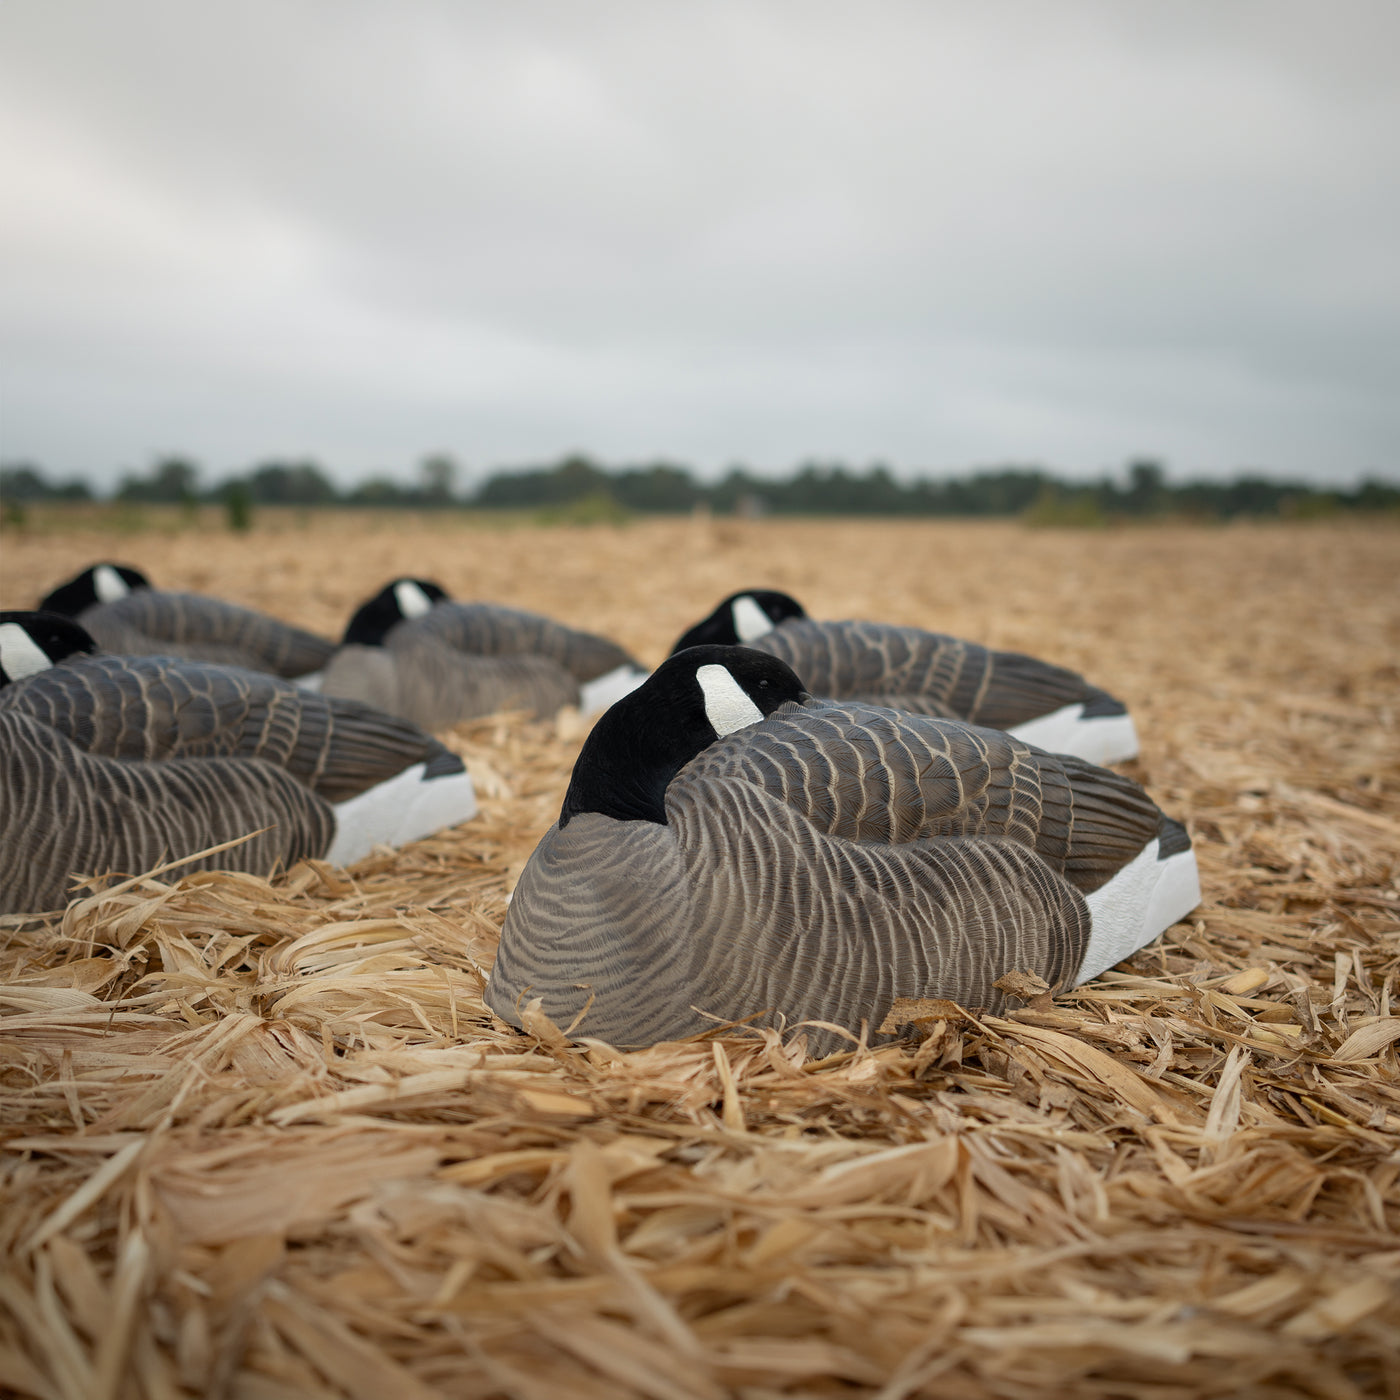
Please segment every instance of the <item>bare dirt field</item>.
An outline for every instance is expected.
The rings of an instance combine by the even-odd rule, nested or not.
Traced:
[[[738,1033],[631,1054],[501,1027],[479,999],[510,887],[559,804],[584,726],[571,711],[550,724],[496,716],[454,732],[484,799],[479,820],[344,872],[312,863],[271,881],[220,874],[110,881],[57,915],[0,924],[0,1392],[47,1397],[653,1397],[664,1400],[822,1396],[1400,1396],[1400,527],[1370,523],[1033,531],[1016,524],[663,520],[618,527],[491,527],[460,518],[265,515],[246,537],[178,523],[125,534],[39,522],[0,538],[0,604],[22,608],[88,562],[136,563],[160,586],[212,592],[337,636],[354,605],[400,572],[439,579],[457,597],[508,601],[617,638],[649,664],[729,590],[762,584],[792,591],[814,614],[922,624],[1071,665],[1131,704],[1144,750],[1130,770],[1192,832],[1202,868],[1204,904],[1157,944],[1085,988],[995,1018],[947,1010],[920,1041],[806,1062],[800,1047]]]

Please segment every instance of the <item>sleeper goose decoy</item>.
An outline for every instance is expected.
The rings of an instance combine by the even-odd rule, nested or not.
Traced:
[[[460,759],[415,726],[352,701],[328,700],[264,673],[167,657],[92,656],[93,642],[79,625],[61,616],[6,612],[0,623],[0,912],[27,912],[61,905],[71,872],[135,871],[257,831],[252,840],[185,869],[216,867],[265,874],[309,855],[347,865],[379,843],[400,844],[466,820],[477,812],[473,786]]]
[[[1092,977],[1153,940],[1199,901],[1196,864],[1187,833],[1129,779],[1071,756],[1048,754],[1002,732],[860,703],[812,700],[785,661],[752,648],[704,646],[679,653],[601,717],[583,746],[558,818],[529,859],[509,906],[485,1000],[497,1015],[516,1026],[535,997],[555,1025],[620,1046],[642,1046],[738,1021],[787,1029],[813,1020],[876,1035],[896,998],[943,998],[996,1011],[1004,1002],[995,982],[1009,971],[1031,972],[1064,989]],[[814,1053],[838,1049],[844,1038],[818,1026],[808,1031]]]
[[[1138,754],[1134,723],[1123,703],[1070,670],[1019,653],[991,650],[976,644],[917,628],[862,621],[817,621],[809,618],[799,602],[783,592],[749,589],[726,598],[710,616],[684,633],[672,653],[701,644],[747,644],[782,658],[802,676],[814,695],[824,698],[868,702],[918,714],[957,719],[1006,731],[1045,750],[1072,754],[1098,764],[1121,762]]]
[[[603,637],[571,629],[544,616],[493,604],[453,602],[441,587],[427,580],[403,578],[392,581],[356,611],[349,624],[341,648],[322,674],[322,693],[356,698],[410,719],[431,732],[500,709],[522,707],[544,717],[571,703],[590,713],[602,709],[641,681],[644,673],[624,650]]]
[[[105,562],[91,566],[47,595],[39,605],[42,610],[69,616],[86,629],[103,651],[114,654],[175,656],[244,667],[288,678],[305,678],[319,672],[335,651],[334,643],[262,613],[200,594],[154,590],[142,572],[126,566]]]

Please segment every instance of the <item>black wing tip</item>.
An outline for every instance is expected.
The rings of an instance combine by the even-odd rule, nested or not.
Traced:
[[[1128,711],[1126,704],[1104,691],[1091,689],[1085,699],[1082,715],[1084,719],[1126,715]]]
[[[1186,827],[1164,813],[1160,816],[1158,830],[1158,861],[1165,860],[1173,856],[1189,851],[1193,845]]]
[[[426,761],[423,781],[459,774],[465,771],[465,765],[460,756],[443,747]]]

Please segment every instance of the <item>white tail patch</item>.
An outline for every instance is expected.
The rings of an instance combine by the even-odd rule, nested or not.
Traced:
[[[585,717],[602,712],[634,690],[648,678],[646,673],[625,664],[580,686],[580,710]]]
[[[129,594],[132,590],[114,567],[103,563],[93,569],[93,585],[98,602],[109,603]]]
[[[1099,974],[1145,946],[1200,903],[1199,879],[1194,852],[1188,849],[1159,861],[1159,842],[1155,837],[1102,887],[1085,897],[1091,915],[1091,931],[1076,984]]]
[[[418,584],[410,580],[402,580],[394,585],[394,593],[399,612],[406,619],[419,617],[432,610],[432,601]]]
[[[748,643],[774,630],[774,624],[752,596],[744,595],[734,600],[731,609],[735,631],[741,643]]]
[[[368,854],[375,844],[398,846],[471,819],[478,809],[471,777],[465,771],[424,780],[425,764],[419,763],[351,799],[334,805],[338,831],[324,858],[337,865],[348,865]]]
[[[706,716],[719,738],[761,721],[764,716],[752,699],[742,688],[728,669],[722,665],[712,663],[699,667],[696,674],[704,696]]]
[[[1118,763],[1135,757],[1140,750],[1133,720],[1130,714],[1084,717],[1082,703],[1074,703],[1009,728],[1007,732],[1024,741],[1052,753],[1070,754],[1099,765]]]
[[[53,663],[49,657],[19,623],[2,623],[0,627],[0,663],[11,682],[33,675],[50,668]]]

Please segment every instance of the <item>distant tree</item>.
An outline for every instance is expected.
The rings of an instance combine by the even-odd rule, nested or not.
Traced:
[[[174,456],[158,460],[146,476],[128,472],[115,494],[118,500],[135,503],[174,503],[188,505],[195,501],[199,468],[194,462],[184,457]]]
[[[1352,490],[1329,489],[1248,470],[1227,481],[1169,482],[1161,462],[1146,456],[1130,461],[1121,476],[1068,482],[1035,465],[985,467],[958,476],[898,475],[878,461],[858,470],[838,460],[805,460],[784,477],[762,476],[737,463],[718,481],[701,481],[683,464],[662,460],[610,470],[579,452],[548,465],[494,472],[472,493],[462,493],[459,464],[447,453],[438,451],[421,459],[413,484],[379,473],[342,494],[319,464],[311,460],[270,461],[209,491],[203,499],[228,504],[235,485],[252,504],[324,506],[336,503],[369,508],[438,508],[469,498],[476,507],[554,512],[559,519],[623,518],[628,512],[683,513],[702,507],[721,515],[738,513],[952,517],[1023,517],[1042,523],[1086,523],[1174,514],[1200,519],[1261,518],[1310,519],[1341,511],[1400,512],[1400,480],[1371,477]],[[127,472],[115,496],[125,503],[178,503],[192,510],[198,498],[199,467],[189,458],[174,454],[156,461],[146,473]],[[32,501],[92,499],[92,490],[84,481],[53,482],[32,462],[0,464],[0,496],[11,509]]]
[[[61,483],[50,483],[41,468],[31,463],[11,463],[0,467],[0,497],[8,503],[54,501],[91,501],[93,493],[87,482],[77,478]]]
[[[1151,459],[1138,459],[1128,465],[1128,486],[1124,496],[1123,505],[1128,513],[1139,516],[1159,513],[1162,509],[1166,498],[1165,474],[1161,463]]]
[[[647,467],[624,470],[614,478],[613,492],[618,502],[629,509],[643,512],[682,513],[692,510],[705,494],[686,468],[661,462]]]
[[[611,494],[611,481],[608,474],[586,457],[575,455],[563,460],[549,475],[550,488],[561,502],[577,500]]]
[[[34,501],[47,499],[51,490],[40,469],[27,464],[16,464],[0,468],[0,497],[11,502]]]
[[[1222,494],[1224,506],[1223,513],[1227,516],[1277,514],[1283,497],[1291,493],[1295,494],[1299,488],[1296,483],[1277,482],[1262,475],[1250,473],[1226,483]]]
[[[454,504],[454,488],[459,466],[451,455],[444,453],[436,453],[423,458],[419,465],[422,502],[427,506],[437,508],[446,507]]]
[[[313,506],[334,504],[337,499],[337,490],[315,461],[303,460],[286,463],[273,461],[262,464],[253,470],[248,479],[248,486],[253,500],[261,504]]]
[[[422,492],[417,487],[410,487],[386,475],[377,475],[360,482],[345,495],[344,502],[353,507],[394,508],[418,507],[424,504]]]
[[[1354,492],[1341,494],[1338,499],[1344,506],[1367,511],[1400,511],[1400,484],[1368,478]]]
[[[223,493],[227,525],[230,530],[236,532],[247,532],[252,526],[252,493],[247,480],[236,478],[226,483]]]
[[[959,516],[1002,516],[1019,514],[1039,498],[1043,488],[1052,478],[1041,469],[1008,467],[995,470],[984,470],[965,478],[951,478],[935,484],[932,513]]]
[[[859,472],[837,461],[807,461],[786,477],[761,477],[736,464],[716,483],[698,483],[686,468],[668,463],[610,472],[578,454],[550,468],[495,473],[475,496],[480,507],[550,509],[573,502],[613,500],[627,509],[641,512],[684,511],[703,504],[717,514],[743,513],[971,517],[1021,517],[1043,524],[1095,525],[1126,516],[1145,518],[1174,512],[1206,519],[1240,515],[1310,518],[1340,509],[1400,510],[1400,485],[1370,479],[1353,493],[1324,491],[1303,483],[1274,480],[1260,473],[1247,473],[1228,482],[1169,483],[1161,462],[1144,456],[1127,464],[1126,480],[1063,481],[1041,467],[1006,465],[955,477],[898,479],[886,465],[877,463]]]
[[[567,504],[600,495],[611,495],[613,478],[587,458],[576,454],[566,458],[552,468],[541,468],[517,472],[498,472],[487,479],[475,495],[475,505],[490,508],[536,509]]]
[[[732,514],[737,512],[741,501],[749,505],[755,502],[762,502],[761,510],[766,513],[769,505],[762,493],[763,481],[752,475],[746,467],[740,464],[732,465],[722,480],[705,493],[706,502],[714,512],[721,514]]]
[[[1047,481],[1034,501],[1020,513],[1020,518],[1028,524],[1035,526],[1073,527],[1078,528],[1103,526],[1107,520],[1102,503],[1102,483],[1077,488]]]

